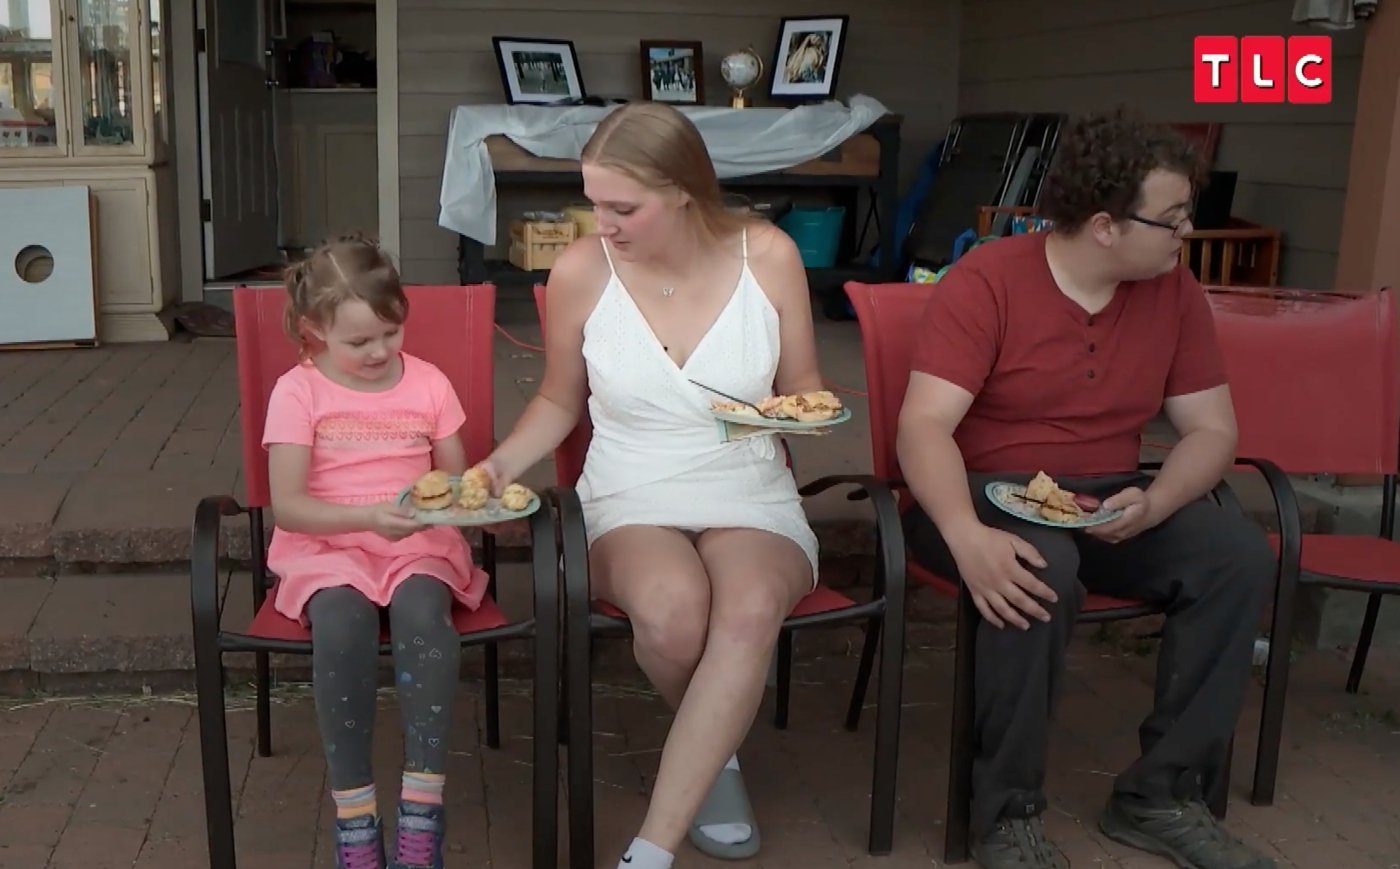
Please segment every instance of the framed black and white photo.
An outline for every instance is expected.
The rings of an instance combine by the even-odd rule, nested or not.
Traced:
[[[518,38],[497,36],[492,38],[508,103],[545,104],[572,99],[583,99],[586,95],[573,43],[568,40]]]
[[[704,76],[702,42],[645,40],[640,43],[641,71],[644,100],[681,104],[704,104]]]
[[[787,17],[782,20],[770,75],[770,97],[777,99],[806,100],[828,99],[834,96],[849,18],[845,15],[814,17]]]

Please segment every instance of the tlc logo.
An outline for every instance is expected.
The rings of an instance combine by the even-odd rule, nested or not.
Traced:
[[[1195,37],[1193,62],[1194,98],[1195,103],[1274,103],[1323,104],[1331,102],[1333,74],[1331,37],[1323,35],[1287,36],[1199,36]]]

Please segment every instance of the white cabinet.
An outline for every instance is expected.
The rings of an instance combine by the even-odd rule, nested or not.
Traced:
[[[175,201],[166,95],[170,94],[166,0],[0,0],[0,186],[85,185],[92,189],[96,205],[94,235],[100,342],[164,340],[169,333],[157,315],[175,296]]]

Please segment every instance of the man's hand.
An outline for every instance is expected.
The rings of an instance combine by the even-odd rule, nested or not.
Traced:
[[[1054,591],[1028,571],[1017,558],[1039,568],[1046,568],[1046,562],[1036,549],[1020,537],[1005,531],[978,524],[970,531],[949,536],[948,543],[962,579],[984,619],[1001,629],[1008,623],[1026,631],[1029,627],[1027,616],[1043,622],[1051,620],[1049,614],[1034,598],[1054,603],[1058,600]]]
[[[1102,508],[1110,510],[1123,510],[1122,515],[1112,521],[1083,529],[1084,533],[1109,543],[1118,543],[1131,538],[1159,524],[1161,520],[1154,511],[1152,502],[1147,492],[1137,487],[1129,487],[1104,500]]]

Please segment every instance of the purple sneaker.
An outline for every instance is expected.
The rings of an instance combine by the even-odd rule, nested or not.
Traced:
[[[444,869],[442,853],[443,836],[445,828],[443,806],[401,801],[399,807],[397,831],[397,856],[388,869]]]
[[[363,815],[348,819],[337,819],[335,831],[337,869],[384,869],[385,860],[380,819],[372,815]]]

